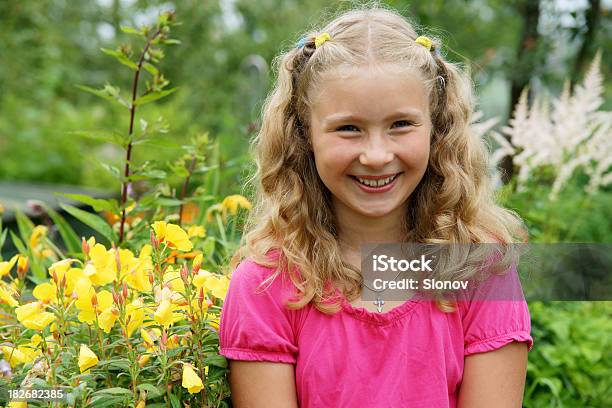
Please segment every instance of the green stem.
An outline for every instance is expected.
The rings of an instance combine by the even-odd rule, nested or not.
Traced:
[[[228,242],[227,241],[225,230],[225,227],[218,212],[214,214],[216,215],[215,216],[221,237],[224,243],[224,244]]]

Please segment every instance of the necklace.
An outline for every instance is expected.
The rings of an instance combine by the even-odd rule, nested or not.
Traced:
[[[382,313],[385,302],[382,298],[380,294],[386,290],[386,288],[381,290],[377,290],[370,287],[363,282],[361,283],[371,291],[376,293],[376,300],[372,301],[376,308],[378,313]],[[339,241],[341,246],[343,246],[357,253],[356,249],[341,239]],[[401,272],[401,271],[395,276],[394,281],[398,278]]]

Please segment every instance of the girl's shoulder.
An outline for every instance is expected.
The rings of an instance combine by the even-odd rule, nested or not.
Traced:
[[[230,275],[230,286],[229,291],[233,292],[240,292],[240,296],[253,296],[260,297],[264,296],[271,300],[281,302],[285,302],[295,294],[296,288],[286,272],[279,267],[278,260],[278,255],[273,253],[267,253],[267,260],[270,262],[259,262],[250,257],[244,258]],[[239,295],[236,293],[231,293],[234,295]]]

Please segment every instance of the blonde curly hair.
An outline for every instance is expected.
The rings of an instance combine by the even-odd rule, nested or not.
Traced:
[[[339,302],[333,298],[334,290],[328,282],[341,282],[344,295],[351,301],[359,295],[362,282],[361,274],[343,262],[338,240],[338,228],[331,204],[331,194],[318,175],[309,139],[309,96],[314,93],[328,70],[366,65],[372,62],[396,65],[419,72],[429,95],[432,129],[429,165],[421,181],[412,194],[406,217],[406,242],[425,243],[511,243],[525,241],[525,231],[519,216],[495,204],[489,177],[488,151],[484,142],[470,130],[473,107],[472,83],[469,77],[459,66],[444,59],[435,40],[431,50],[414,42],[418,36],[411,24],[397,12],[376,5],[345,12],[320,29],[305,34],[303,47],[294,47],[276,57],[274,65],[278,74],[275,86],[264,103],[262,126],[252,145],[256,159],[256,171],[249,183],[256,186],[253,209],[246,224],[242,244],[229,266],[233,268],[246,256],[261,265],[276,268],[268,283],[285,270],[300,293],[299,300],[288,302],[288,308],[297,309],[311,302],[320,312],[331,313],[339,310]],[[316,49],[314,42],[316,34],[328,32],[332,39]],[[511,261],[509,253],[503,253],[500,270]],[[448,312],[454,307],[441,301],[438,306]],[[476,271],[475,266],[467,274],[464,269],[460,276],[467,277]]]

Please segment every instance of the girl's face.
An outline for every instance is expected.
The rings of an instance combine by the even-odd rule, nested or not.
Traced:
[[[423,177],[428,164],[430,145],[431,125],[427,92],[419,78],[390,66],[352,68],[348,74],[329,74],[320,85],[321,92],[313,96],[310,117],[312,146],[318,173],[323,182],[333,195],[334,210],[340,219],[378,218],[385,216],[404,217],[407,200]]]

